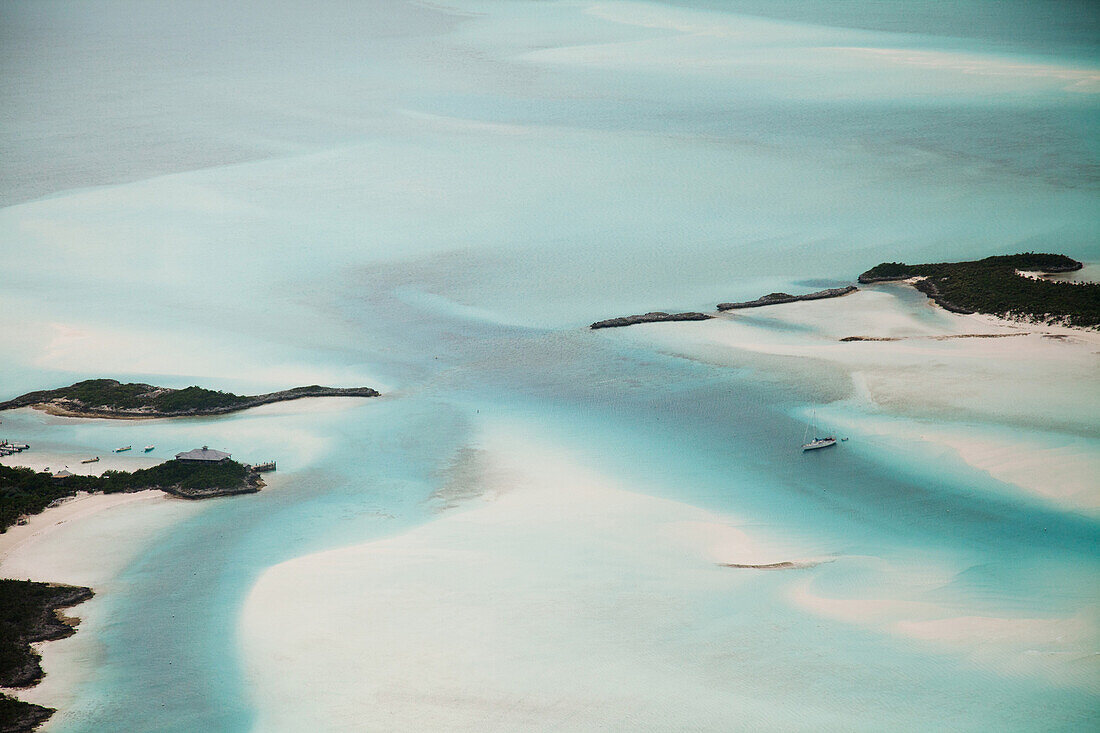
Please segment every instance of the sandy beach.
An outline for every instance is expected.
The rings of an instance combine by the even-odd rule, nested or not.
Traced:
[[[159,532],[204,509],[204,504],[170,498],[159,491],[149,490],[133,493],[107,494],[80,494],[17,525],[0,534],[0,577],[88,586],[97,594],[92,600],[66,610],[66,615],[80,619],[76,634],[68,638],[35,645],[41,655],[45,676],[42,682],[32,688],[4,691],[25,700],[60,710],[42,730],[48,730],[66,719],[66,707],[79,684],[95,668],[98,646],[95,634],[111,621],[103,612],[103,600],[118,581],[118,576],[137,552]]]

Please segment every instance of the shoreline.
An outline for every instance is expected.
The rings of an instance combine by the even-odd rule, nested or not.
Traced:
[[[25,406],[31,409],[43,412],[55,417],[88,418],[95,418],[129,420],[140,420],[167,419],[166,416],[156,415],[139,415],[127,414],[103,415],[69,409],[53,402],[48,403],[36,403]]]
[[[1100,286],[1089,282],[1069,283],[1081,287],[1065,289],[1067,283],[1033,276],[1037,272],[1048,276],[1082,271],[1084,264],[1063,254],[1026,253],[994,256],[971,261],[912,264],[884,262],[860,274],[857,281],[861,284],[902,281],[912,286],[947,311],[965,315],[981,313],[1036,323],[1066,324],[1093,330],[1100,328],[1100,312],[1097,302]]]
[[[230,414],[265,405],[310,398],[329,397],[351,397],[368,398],[381,396],[378,391],[368,387],[338,388],[313,386],[315,387],[298,387],[280,391],[250,396],[241,396],[238,403],[212,407],[165,411],[148,406],[132,408],[88,407],[73,398],[52,395],[70,388],[33,391],[0,404],[0,411],[25,407],[41,410],[55,416],[79,418],[128,419],[159,419],[193,417],[208,417]],[[142,384],[153,391],[165,389]]]
[[[986,314],[954,315],[928,300],[916,307],[891,291],[906,284],[899,282],[862,290],[846,298],[785,306],[772,317],[792,327],[782,332],[741,319],[720,319],[691,326],[655,327],[626,338],[665,352],[718,365],[779,369],[792,384],[812,391],[809,399],[830,428],[854,436],[848,450],[864,451],[864,442],[889,441],[895,451],[918,442],[931,452],[947,448],[961,463],[1051,507],[1097,516],[1100,494],[1088,482],[1099,463],[1089,435],[1100,400],[1100,391],[1094,377],[1100,351],[1100,331],[1070,326],[1019,322]]]
[[[0,577],[14,577],[9,568],[9,559],[27,545],[48,539],[51,533],[57,531],[70,522],[85,520],[102,512],[132,503],[147,501],[166,494],[158,489],[148,489],[137,492],[108,494],[80,492],[73,496],[64,499],[57,505],[37,514],[24,517],[23,523],[11,526],[0,535]],[[38,573],[17,578],[44,582],[59,582]]]
[[[65,622],[74,626],[75,633],[64,638],[32,644],[41,657],[42,679],[32,687],[0,688],[0,692],[32,704],[57,710],[41,729],[68,719],[76,690],[96,666],[99,652],[98,634],[113,622],[103,611],[104,600],[109,598],[117,577],[136,555],[161,531],[202,511],[203,503],[176,499],[157,490],[115,494],[78,494],[0,534],[0,577],[91,588],[94,596],[65,610]]]

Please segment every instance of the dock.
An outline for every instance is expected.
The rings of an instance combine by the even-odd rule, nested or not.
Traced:
[[[252,470],[256,472],[267,472],[276,470],[276,461],[270,461],[268,462],[262,463],[252,466]]]

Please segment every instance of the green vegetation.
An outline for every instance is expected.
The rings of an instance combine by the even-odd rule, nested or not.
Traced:
[[[87,476],[77,476],[67,477],[58,481],[79,491],[113,493],[158,488],[164,489],[173,488],[186,492],[236,488],[243,484],[249,475],[249,468],[232,460],[217,462],[187,462],[173,459],[153,467],[132,472],[116,471],[105,471],[101,477]]]
[[[19,687],[35,684],[43,676],[39,656],[29,644],[33,642],[63,638],[73,633],[73,628],[59,619],[55,611],[87,600],[93,593],[87,588],[5,579],[0,581],[0,686]],[[0,731],[31,730],[50,716],[54,710],[23,702],[0,694]]]
[[[164,413],[221,408],[231,408],[249,401],[249,398],[229,393],[210,390],[195,386],[174,390],[141,383],[129,383],[123,384],[111,379],[95,379],[83,381],[60,389],[32,392],[3,405],[14,407],[62,399],[74,402],[76,406],[90,409],[131,410],[145,409]]]
[[[963,313],[983,313],[1002,317],[1064,323],[1068,325],[1087,328],[1100,327],[1100,284],[1060,282],[1027,278],[1016,274],[1017,270],[1050,273],[1066,272],[1081,269],[1081,263],[1060,254],[1025,253],[1015,255],[991,257],[976,261],[910,265],[894,262],[880,264],[859,276],[860,283],[924,277],[913,285],[948,310]]]
[[[6,530],[22,516],[40,513],[55,500],[75,495],[78,491],[110,493],[130,492],[148,489],[161,489],[179,496],[194,498],[255,491],[253,475],[246,466],[231,460],[214,463],[187,462],[171,460],[153,467],[132,472],[107,471],[100,477],[77,475],[56,479],[45,473],[38,473],[30,469],[0,466],[0,531]]]
[[[257,477],[248,467],[231,460],[216,462],[191,462],[171,460],[156,466],[131,472],[107,471],[101,476],[70,476],[58,478],[26,468],[0,466],[0,532],[5,531],[23,516],[37,514],[56,500],[75,495],[78,491],[112,493],[159,489],[187,499],[257,491],[259,483]],[[91,589],[0,578],[0,688],[34,685],[42,676],[39,655],[29,646],[31,642],[62,638],[73,633],[72,627],[59,620],[55,611],[81,602],[92,596]],[[0,731],[31,731],[51,716],[53,710],[0,694]]]
[[[230,393],[205,389],[197,386],[191,386],[180,390],[163,392],[150,400],[148,404],[158,411],[165,412],[171,412],[189,410],[202,410],[214,408],[234,407],[248,401],[248,397],[240,396]]]
[[[169,417],[223,414],[264,404],[307,397],[345,396],[372,397],[380,395],[377,391],[367,387],[335,388],[314,385],[294,388],[278,392],[248,396],[216,391],[194,386],[181,389],[164,388],[142,383],[122,383],[112,379],[93,379],[56,389],[31,392],[0,404],[0,410],[11,409],[36,405],[51,404],[72,416],[103,417]]]
[[[74,495],[76,491],[51,478],[49,474],[35,472],[31,469],[0,466],[0,531],[5,530],[24,515],[31,515],[40,513],[54,500]]]
[[[0,693],[0,730],[4,733],[21,733],[25,731],[33,731],[53,714],[54,710],[22,701]]]

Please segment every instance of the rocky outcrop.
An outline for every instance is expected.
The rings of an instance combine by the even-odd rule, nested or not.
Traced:
[[[0,733],[31,733],[48,720],[57,710],[45,707],[30,703],[0,694]]]
[[[947,300],[940,291],[935,281],[929,278],[916,281],[914,287],[924,293],[938,305],[948,311],[954,313],[965,315],[969,315],[975,313],[975,309],[963,307],[955,304]]]
[[[0,687],[28,687],[37,684],[43,677],[39,656],[29,647],[32,643],[65,638],[75,633],[74,622],[64,620],[58,615],[58,611],[87,601],[94,595],[90,588],[57,584],[30,583],[26,581],[4,580],[6,584],[17,586],[36,586],[43,590],[36,595],[39,604],[33,613],[23,612],[16,623],[12,641],[23,646],[18,652],[22,660],[0,670]],[[32,603],[21,599],[7,599],[13,606],[19,602]]]
[[[697,321],[711,319],[713,315],[697,312],[676,313],[656,312],[651,312],[644,314],[627,316],[600,321],[591,324],[590,329],[596,329],[622,327],[643,323],[679,321]]]
[[[906,280],[911,278],[911,275],[874,276],[864,272],[856,280],[861,284],[870,284],[882,282],[893,282]]]
[[[92,590],[85,587],[0,578],[0,687],[31,687],[43,678],[40,655],[32,644],[60,639],[73,635],[78,620],[60,615],[61,610],[88,600],[93,596]],[[56,710],[0,694],[0,733],[29,733],[49,719]]]
[[[867,341],[876,342],[885,342],[902,340],[898,337],[875,337],[853,336],[850,336],[839,339],[840,342],[863,342]]]
[[[792,295],[785,293],[771,293],[752,301],[721,303],[716,306],[719,311],[726,311],[736,309],[753,308],[801,301],[805,301],[840,297],[859,290],[856,286],[849,286],[839,288],[827,289],[803,295]]]
[[[195,500],[257,493],[266,485],[256,471],[250,470],[246,478],[241,484],[231,487],[203,488],[184,488],[180,486],[156,487],[165,493],[182,499]]]

